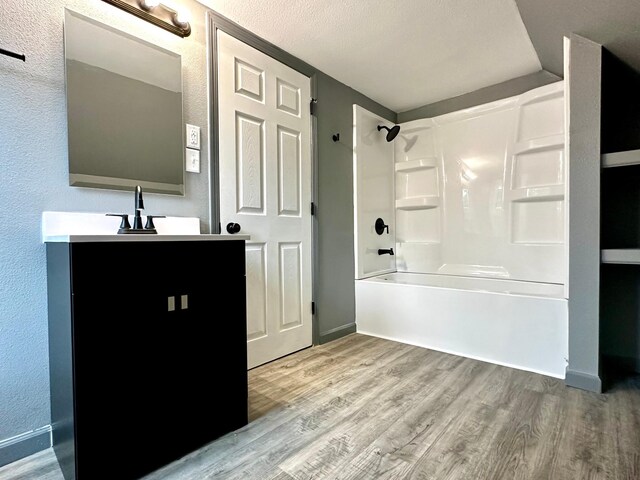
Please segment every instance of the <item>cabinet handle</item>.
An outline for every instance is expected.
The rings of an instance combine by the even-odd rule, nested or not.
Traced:
[[[188,309],[188,295],[184,294],[186,295],[181,295],[181,309],[184,310]]]

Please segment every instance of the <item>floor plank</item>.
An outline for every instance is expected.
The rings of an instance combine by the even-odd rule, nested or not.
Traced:
[[[640,479],[640,377],[624,381],[603,396],[565,387],[561,380],[358,334],[354,334],[329,344],[308,349],[249,371],[250,425],[226,436],[148,476],[144,480],[201,480],[205,479],[254,480],[475,479],[546,479],[550,480],[597,479]],[[0,469],[1,480],[63,480],[51,448]]]

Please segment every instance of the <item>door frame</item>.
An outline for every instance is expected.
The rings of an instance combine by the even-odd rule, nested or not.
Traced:
[[[208,88],[209,100],[208,104],[210,165],[209,170],[209,233],[217,234],[221,233],[220,214],[220,204],[219,151],[220,145],[218,128],[219,118],[218,83],[217,77],[218,69],[217,30],[220,30],[306,76],[310,78],[310,89],[312,99],[317,100],[317,80],[318,70],[301,60],[216,12],[208,9],[206,22],[207,50],[207,56],[209,71]],[[312,264],[311,278],[312,286],[312,303],[317,299],[316,290],[317,286],[316,277],[318,270],[318,255],[316,247],[318,240],[318,223],[317,219],[318,203],[318,163],[317,118],[313,111],[310,117],[311,121],[311,198],[315,208],[315,212],[312,216],[311,246]],[[312,345],[318,345],[320,340],[319,329],[316,312],[312,312]]]

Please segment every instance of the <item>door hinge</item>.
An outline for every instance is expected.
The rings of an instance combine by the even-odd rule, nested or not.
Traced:
[[[316,111],[317,99],[312,98],[310,102],[310,114],[314,116],[316,116]]]
[[[315,315],[316,311],[315,302],[313,302],[312,301],[311,306],[312,315]]]
[[[316,212],[316,207],[314,202],[311,202],[310,212],[312,216],[315,216]]]

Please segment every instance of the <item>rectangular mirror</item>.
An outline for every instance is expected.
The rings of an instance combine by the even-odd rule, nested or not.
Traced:
[[[65,49],[70,185],[111,189],[130,190],[136,185],[141,185],[144,191],[180,195],[184,195],[184,159],[182,97],[182,73],[180,56],[71,11],[65,10]]]

